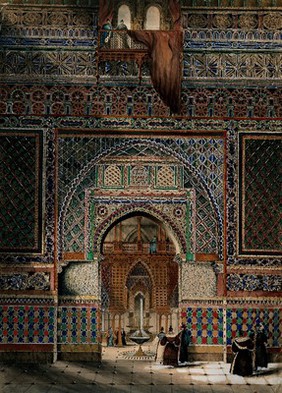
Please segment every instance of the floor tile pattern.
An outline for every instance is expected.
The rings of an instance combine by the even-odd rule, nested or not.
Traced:
[[[258,371],[258,373],[250,377],[240,377],[229,373],[230,365],[223,362],[194,362],[184,366],[175,368],[160,365],[151,360],[130,360],[122,358],[121,353],[129,350],[129,346],[122,348],[103,348],[103,360],[101,364],[94,364],[90,362],[72,362],[58,361],[54,364],[44,365],[38,364],[34,365],[26,364],[0,364],[0,392],[5,393],[102,393],[282,393],[282,364],[276,363],[270,363],[268,369]],[[150,351],[150,347],[144,346],[144,351]],[[132,353],[139,348],[131,346]]]

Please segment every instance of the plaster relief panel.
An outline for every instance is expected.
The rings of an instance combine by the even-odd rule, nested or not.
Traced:
[[[217,284],[216,275],[211,264],[207,263],[183,263],[181,267],[181,276],[182,282],[181,295],[181,299],[184,300],[188,298],[200,298],[215,297],[217,294]]]
[[[98,264],[92,262],[90,263],[84,263],[76,262],[69,265],[63,270],[62,284],[61,291],[63,295],[86,295],[98,297],[99,292],[98,279]]]

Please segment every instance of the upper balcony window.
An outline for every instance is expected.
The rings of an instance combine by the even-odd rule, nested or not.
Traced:
[[[160,30],[160,11],[158,7],[154,6],[150,6],[147,11],[146,15],[145,24],[144,23],[145,30]]]
[[[119,7],[118,12],[118,24],[120,24],[122,20],[125,25],[126,25],[127,29],[131,29],[131,15],[129,7],[127,5],[123,5]]]

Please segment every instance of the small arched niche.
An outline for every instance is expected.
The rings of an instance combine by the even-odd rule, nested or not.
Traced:
[[[145,30],[160,30],[161,21],[161,17],[159,8],[155,6],[151,6],[147,9],[146,16],[144,26]]]

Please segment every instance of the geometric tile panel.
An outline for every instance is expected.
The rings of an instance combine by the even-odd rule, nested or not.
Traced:
[[[263,323],[268,339],[267,343],[269,347],[281,347],[282,343],[282,310],[277,308],[227,308],[226,313],[226,344],[231,345],[233,340],[237,336],[240,329],[246,332],[254,329],[258,322],[258,320]],[[186,320],[187,328],[191,331],[192,343],[198,345],[224,345],[224,327],[223,308],[199,307],[195,308],[187,307],[186,311],[182,312],[180,316]]]
[[[24,273],[20,273],[14,274],[13,273],[0,275],[0,290],[14,290],[12,291],[21,290],[42,290],[40,291],[50,290],[50,274],[43,272],[35,272],[37,273],[29,272]]]
[[[42,137],[41,131],[36,131],[21,133],[2,131],[0,147],[0,172],[1,180],[0,217],[1,237],[0,246],[2,252],[18,252],[32,253],[41,251],[42,235],[41,225],[42,217]]]
[[[88,136],[73,133],[68,137],[59,138],[59,189],[60,201],[73,180],[78,176],[80,171],[92,160],[110,149],[116,148],[116,152],[112,152],[111,159],[114,159],[115,155],[129,158],[133,156],[137,157],[147,155],[151,157],[152,153],[158,155],[160,147],[165,147],[178,153],[178,157],[184,159],[193,171],[193,176],[187,170],[184,176],[185,183],[191,182],[192,178],[195,174],[205,181],[210,191],[219,207],[221,214],[223,213],[223,181],[224,159],[224,142],[223,138],[215,138],[211,137],[195,138],[163,139],[161,140],[151,139],[151,143],[144,142],[140,139],[136,138],[132,141],[133,148],[126,145],[121,151],[121,138],[112,138]],[[156,143],[160,144],[158,149]],[[149,148],[144,148],[145,144]]]
[[[66,82],[70,80],[71,76],[74,76],[82,82],[89,80],[93,83],[95,79],[97,59],[96,54],[94,49],[86,51],[81,49],[73,50],[64,47],[64,51],[46,49],[43,51],[37,48],[32,51],[10,48],[10,50],[2,49],[0,53],[2,64],[0,71],[2,78],[9,79],[9,73],[18,75],[24,81],[35,79],[40,77],[43,80],[55,80],[64,77]],[[282,55],[279,53],[262,53],[258,54],[248,53],[224,53],[217,51],[213,51],[213,53],[197,53],[185,52],[183,57],[184,59],[184,77],[191,79],[209,78],[213,79],[220,78],[230,80],[238,79],[237,80],[250,78],[258,80],[281,78],[281,69],[275,65],[281,63]],[[125,67],[116,67],[115,62],[111,61],[104,67],[99,67],[99,71],[101,79],[120,76],[126,77],[125,73],[130,74],[134,77],[136,84],[138,76],[137,77],[136,68],[131,67],[131,61],[124,61]],[[111,109],[116,113],[119,109],[119,103],[123,100],[123,108],[127,103],[126,97],[121,89],[120,100],[112,102]],[[77,101],[76,106],[80,111],[85,109],[85,107],[81,107]],[[54,113],[58,108],[53,108]],[[21,102],[16,102],[20,106]]]
[[[201,253],[218,253],[219,248],[217,242],[217,223],[215,215],[210,202],[206,196],[203,193],[197,192],[196,199],[196,223],[197,221],[196,229],[196,252]]]
[[[245,308],[236,308],[232,309],[228,308],[227,311],[227,345],[231,345],[234,338],[238,335],[238,331],[241,330],[247,332],[254,328],[257,324],[258,320],[263,323],[265,329],[267,334],[268,340],[268,346],[273,347],[281,347],[282,343],[282,310],[276,309],[271,309],[263,308],[259,309]]]
[[[184,55],[184,72],[186,77],[190,79],[203,78],[241,79],[252,78],[256,79],[281,78],[281,69],[274,66],[280,63],[282,59],[281,53],[223,53],[218,52],[212,53],[186,53]]]
[[[123,100],[120,99],[121,89],[117,86],[107,86],[89,87],[82,85],[79,89],[75,86],[64,86],[56,85],[47,89],[43,86],[28,86],[18,86],[2,85],[0,89],[0,114],[9,114],[11,109],[15,115],[24,115],[31,114],[35,116],[39,116],[51,114],[59,116],[70,115],[74,116],[121,115],[128,115],[129,106],[134,115],[147,116],[169,116],[168,107],[163,104],[158,94],[152,86],[140,87],[136,82],[136,86],[122,88]],[[198,116],[213,117],[232,116],[241,117],[264,117],[268,116],[276,118],[282,117],[282,104],[278,89],[267,89],[262,87],[256,89],[230,86],[218,87],[194,88],[183,86],[181,97],[182,102],[181,115],[191,117]],[[111,97],[111,101],[107,103],[107,97]],[[118,104],[112,105],[120,100]]]
[[[196,138],[191,137],[175,140],[158,140],[159,145],[178,152],[188,164],[190,170],[184,170],[184,188],[194,188],[202,193],[196,198],[197,208],[197,220],[198,224],[197,231],[197,252],[218,252],[218,238],[220,234],[218,228],[222,225],[217,222],[223,218],[223,164],[224,146],[223,139],[210,137]],[[116,148],[111,157],[112,161],[116,156],[128,158],[143,156],[147,155],[151,157],[152,153],[152,148],[149,143],[145,143],[139,139],[134,140],[133,148],[121,144],[121,140],[117,138],[99,138],[92,136],[79,135],[72,132],[69,136],[65,135],[59,138],[59,201],[60,209],[71,183],[77,179],[81,178],[79,172],[86,168],[90,161],[110,149]],[[64,227],[65,251],[84,252],[84,237],[85,225],[84,221],[85,201],[84,191],[89,183],[95,184],[96,171],[93,166],[83,181],[79,183],[66,212]],[[210,201],[211,196],[214,200],[215,210]],[[153,154],[160,154],[157,147]],[[156,140],[152,139],[151,143],[155,144]],[[205,183],[206,191],[202,190]],[[123,184],[128,180],[124,179]]]
[[[28,78],[34,77],[34,79],[41,75],[41,78],[49,79],[51,75],[64,76],[65,80],[72,75],[80,76],[85,78],[86,75],[94,80],[96,66],[95,55],[95,51],[85,53],[84,51],[70,50],[66,49],[62,52],[59,50],[48,50],[47,47],[44,51],[40,50],[34,50],[30,51],[20,49],[16,50],[12,49],[8,50],[1,50],[0,54],[2,62],[0,73],[2,77],[8,79],[9,77],[9,72],[17,74],[20,77],[25,74]],[[17,102],[20,111],[25,110],[25,106],[19,99]],[[58,107],[53,106],[51,109],[54,115]],[[18,107],[13,107],[15,113]],[[76,104],[79,106],[77,100]],[[78,109],[83,110],[83,108]]]
[[[40,306],[11,306],[5,305],[0,307],[0,344],[50,344],[54,343],[55,321],[55,311],[54,307]]]
[[[202,345],[223,345],[223,308],[217,308],[216,309],[210,308],[194,308],[188,307],[184,316],[186,317],[187,328],[191,331],[192,341],[193,344]]]
[[[226,287],[227,285],[227,290],[232,291],[257,291],[278,292],[282,292],[282,275],[266,275],[244,274],[227,274],[227,280]]]
[[[63,344],[92,344],[97,343],[97,308],[90,306],[65,306],[63,307],[59,307],[58,326],[58,343]]]
[[[74,252],[83,252],[84,250],[85,237],[84,233],[85,227],[85,190],[94,185],[95,183],[95,175],[96,173],[95,168],[89,172],[87,177],[79,184],[75,193],[74,194],[67,211],[66,215],[66,219],[64,227],[64,240],[65,244],[64,249],[65,251]]]
[[[240,216],[240,228],[241,240],[240,249],[241,253],[258,253],[267,254],[281,251],[281,234],[282,226],[281,215],[279,212],[279,206],[281,202],[282,138],[271,134],[263,136],[248,134],[243,134],[240,139],[241,149],[241,158],[240,162],[242,175],[239,179],[243,181],[240,187],[240,195],[242,207],[242,212]]]

